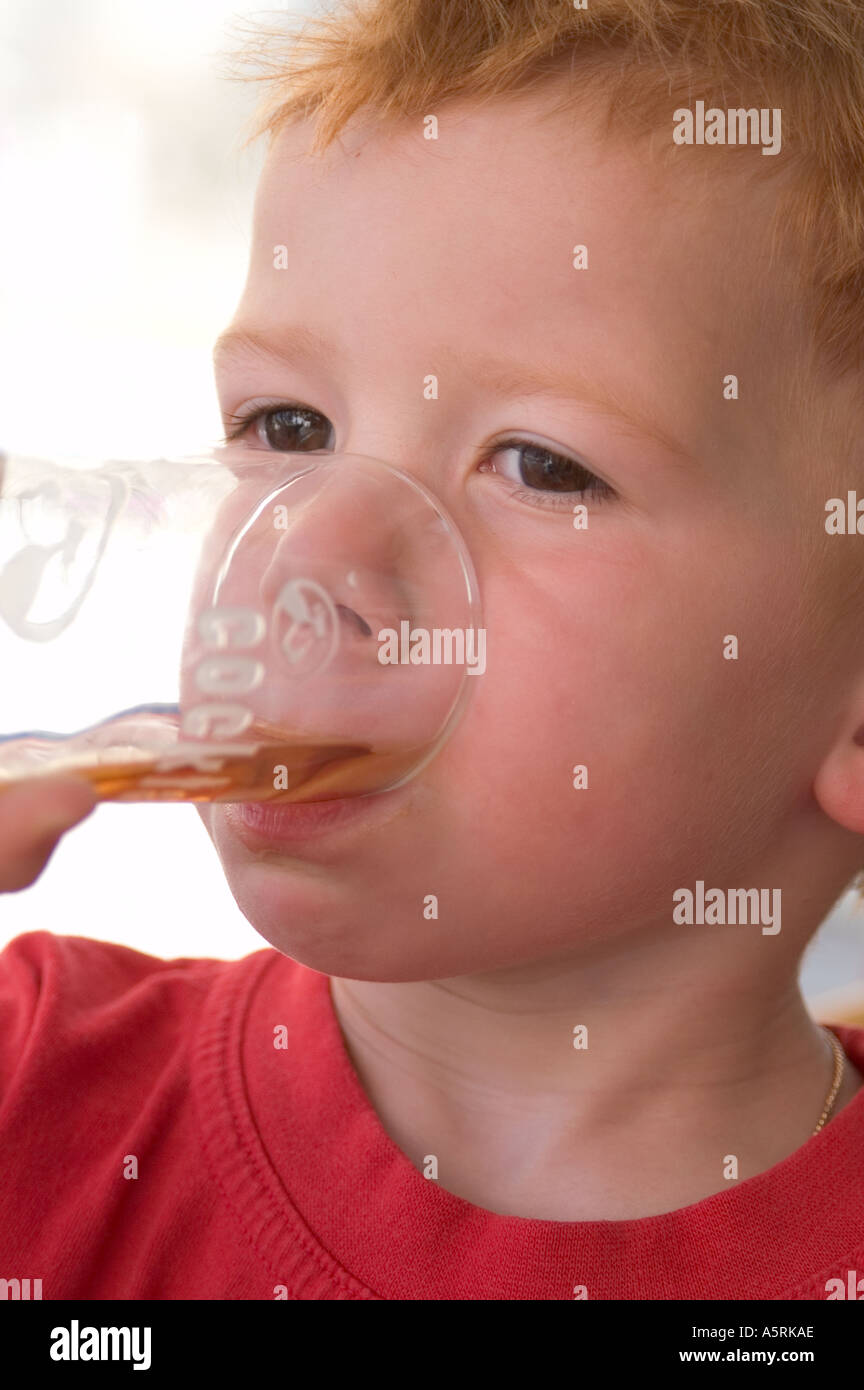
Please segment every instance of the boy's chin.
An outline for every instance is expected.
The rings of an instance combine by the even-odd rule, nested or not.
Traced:
[[[223,865],[230,891],[243,915],[266,943],[303,966],[326,975],[366,981],[404,983],[446,978],[486,967],[487,962],[467,958],[465,931],[449,939],[441,935],[440,921],[406,921],[406,914],[380,891],[364,891],[315,866],[298,864],[295,872],[286,871],[284,864],[262,863]],[[397,890],[396,896],[403,902],[405,895]]]
[[[404,908],[405,893],[398,888],[390,899],[384,891],[338,883],[329,873],[323,877],[300,865],[294,875],[278,864],[259,863],[225,870],[229,888],[241,912],[266,943],[304,967],[329,976],[380,983],[416,983],[495,973],[536,963],[537,947],[534,938],[514,937],[515,922],[502,924],[500,934],[490,934],[483,924],[484,914],[476,903],[461,914],[458,924],[424,919],[419,912],[409,920]]]

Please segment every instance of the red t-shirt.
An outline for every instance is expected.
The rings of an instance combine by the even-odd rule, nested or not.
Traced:
[[[39,931],[17,936],[0,956],[0,1279],[42,1279],[42,1299],[237,1299],[570,1300],[581,1285],[590,1299],[826,1299],[828,1279],[864,1278],[864,1088],[820,1133],[771,1169],[678,1211],[627,1221],[558,1222],[492,1214],[451,1194],[414,1167],[384,1131],[350,1063],[330,1000],[328,979],[268,947],[237,961],[157,958],[119,945]],[[855,1066],[864,1071],[864,1029],[836,1025],[834,1030]]]

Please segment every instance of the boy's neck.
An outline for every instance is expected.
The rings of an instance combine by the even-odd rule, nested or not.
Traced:
[[[438,1159],[439,1185],[475,1205],[500,1213],[551,1220],[633,1219],[681,1208],[736,1184],[728,1175],[734,1155],[739,1183],[778,1163],[812,1137],[832,1082],[833,1058],[827,1039],[808,1014],[796,984],[796,962],[778,978],[777,961],[766,972],[764,947],[746,945],[733,952],[721,938],[707,954],[704,940],[687,952],[679,935],[649,953],[645,939],[584,953],[579,962],[498,972],[493,976],[411,983],[382,983],[332,978],[331,995],[348,1054],[385,1131],[420,1170],[431,1153]],[[855,1097],[863,1080],[848,1059],[828,1123]]]

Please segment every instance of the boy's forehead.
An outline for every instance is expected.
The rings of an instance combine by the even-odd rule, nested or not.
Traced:
[[[587,116],[551,112],[544,101],[523,97],[477,107],[461,102],[443,106],[434,138],[425,138],[429,128],[421,119],[380,122],[356,117],[323,154],[310,153],[311,125],[300,123],[281,131],[268,155],[259,184],[256,210],[259,223],[270,223],[290,211],[298,224],[306,220],[306,213],[339,200],[347,217],[360,212],[384,236],[398,240],[402,227],[426,224],[431,235],[446,230],[463,244],[486,237],[494,227],[496,247],[523,249],[585,226],[587,232],[617,233],[615,251],[619,263],[645,239],[632,237],[645,218],[670,225],[673,199],[675,222],[720,223],[724,204],[706,181],[699,197],[691,173],[645,157],[649,141],[643,136],[631,143],[606,140]],[[542,267],[542,258],[527,256],[524,265]],[[729,224],[734,229],[739,220],[733,213]]]
[[[735,264],[742,284],[751,265],[758,275],[760,255],[767,245],[766,198],[757,178],[739,179],[726,151],[708,147],[697,152],[673,146],[671,112],[665,150],[662,130],[634,132],[632,140],[606,137],[589,111],[552,111],[553,88],[543,96],[523,94],[481,103],[462,100],[443,104],[433,138],[426,138],[429,127],[421,118],[384,122],[356,116],[322,155],[310,153],[312,126],[301,122],[279,133],[264,165],[256,202],[256,222],[261,233],[287,223],[317,236],[325,213],[339,212],[338,230],[367,245],[372,235],[391,257],[401,244],[409,261],[420,250],[431,256],[446,232],[451,266],[459,272],[458,250],[487,243],[487,256],[516,257],[526,275],[551,269],[557,285],[563,267],[571,270],[570,252],[580,231],[599,272],[613,263],[619,276],[672,257],[685,269],[690,263],[707,285],[712,265],[721,273]],[[428,230],[419,246],[409,245],[406,233]]]
[[[354,122],[324,154],[310,154],[311,126],[300,124],[281,131],[268,156],[258,190],[252,263],[239,319],[276,328],[285,318],[325,329],[345,345],[373,325],[429,344],[431,350],[490,348],[539,364],[589,358],[603,377],[626,394],[662,395],[679,428],[698,430],[706,405],[719,399],[718,370],[759,377],[768,392],[766,374],[781,358],[775,335],[770,354],[758,325],[771,332],[772,289],[765,267],[770,199],[754,196],[728,165],[676,165],[674,158],[649,158],[649,140],[610,141],[598,133],[595,121],[568,111],[550,114],[548,99],[522,97],[479,105],[466,102],[445,104],[438,115],[437,139],[424,139],[424,121]],[[275,247],[285,246],[284,269],[274,270]],[[788,321],[791,311],[778,292],[776,308]]]

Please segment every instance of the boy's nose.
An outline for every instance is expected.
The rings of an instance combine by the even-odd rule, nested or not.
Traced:
[[[259,594],[266,611],[270,611],[288,586],[314,586],[325,591],[339,619],[343,636],[367,642],[383,628],[398,628],[400,620],[412,618],[407,569],[405,534],[400,525],[399,502],[365,478],[360,486],[356,477],[340,474],[336,466],[323,475],[311,474],[295,480],[274,501],[274,509],[283,504],[284,511],[274,514],[274,541],[260,578]]]
[[[335,607],[341,619],[345,621],[363,636],[368,637],[373,635],[371,628],[357,611],[342,604],[336,604]]]

